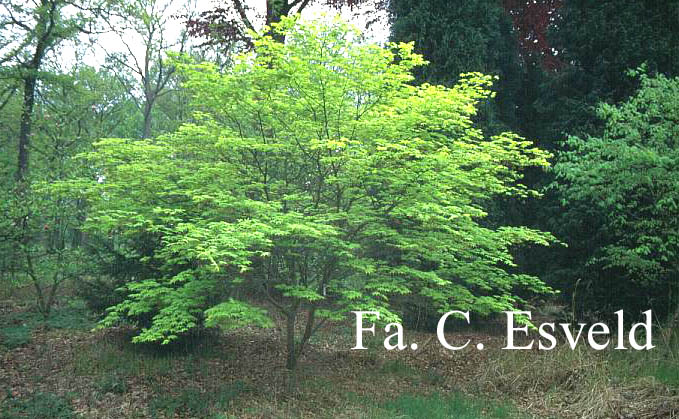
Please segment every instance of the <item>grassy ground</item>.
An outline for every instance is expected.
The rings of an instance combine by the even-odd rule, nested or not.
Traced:
[[[455,352],[445,351],[430,334],[410,332],[407,339],[421,343],[420,351],[386,352],[380,338],[368,340],[369,351],[352,351],[354,336],[349,325],[333,325],[316,336],[294,377],[284,369],[282,337],[277,330],[246,329],[231,333],[196,336],[163,348],[129,344],[130,329],[89,332],[93,322],[80,304],[60,305],[48,323],[24,307],[5,306],[0,316],[0,418],[175,418],[421,418],[613,418],[646,418],[673,417],[679,410],[679,365],[667,350],[657,349],[650,352],[622,351],[594,351],[583,346],[573,351],[563,347],[547,352],[501,350],[504,338],[483,333],[450,335],[451,341],[483,342],[486,348],[482,352],[472,348]]]

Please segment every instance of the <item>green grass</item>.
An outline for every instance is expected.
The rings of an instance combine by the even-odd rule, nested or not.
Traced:
[[[132,350],[125,345],[121,346],[111,342],[103,341],[86,347],[76,355],[74,362],[74,373],[79,376],[93,376],[111,374],[122,376],[135,376],[158,377],[170,374],[174,371],[176,363],[176,357],[170,356],[153,356]]]
[[[130,342],[129,336],[122,335],[106,337],[84,347],[77,353],[73,363],[73,374],[80,376],[99,376],[112,375],[122,377],[134,376],[139,377],[144,377],[152,381],[156,379],[176,372],[179,367],[190,375],[201,375],[206,376],[210,374],[210,367],[204,360],[209,359],[222,358],[226,355],[221,353],[217,347],[205,337],[191,339],[168,345],[150,344],[135,344]]]
[[[170,394],[166,392],[159,391],[157,396],[149,403],[148,410],[151,417],[156,418],[161,412],[164,417],[173,417],[177,415],[184,417],[194,417],[199,418],[216,417],[230,406],[233,401],[243,392],[247,390],[246,386],[240,381],[222,385],[215,389],[203,389],[196,387],[189,387],[185,388],[178,394]]]
[[[495,401],[475,399],[460,393],[456,393],[449,395],[434,394],[429,396],[411,395],[403,395],[392,401],[386,403],[380,406],[389,413],[384,417],[414,418],[443,419],[453,418],[458,419],[472,419],[485,418],[494,419],[515,418],[519,417],[517,412],[511,405]]]
[[[8,348],[9,349],[13,349],[24,345],[30,343],[31,339],[31,328],[26,325],[20,325],[18,326],[12,326],[8,327],[0,328],[0,344]]]
[[[8,399],[0,407],[0,419],[16,419],[20,418],[43,419],[68,419],[75,418],[70,403],[67,399],[51,393],[38,393],[29,398],[21,399]]]
[[[609,369],[609,374],[614,381],[619,383],[630,382],[636,379],[646,377],[652,377],[668,387],[679,388],[679,364],[674,355],[675,348],[669,348],[660,344],[650,351],[618,350],[609,351],[603,359],[607,362]]]
[[[656,363],[655,368],[651,370],[651,375],[659,381],[664,384],[671,387],[679,388],[679,365],[674,361],[661,361]]]
[[[56,329],[79,330],[84,331],[92,329],[95,325],[95,321],[90,313],[85,307],[78,304],[74,304],[67,307],[62,308],[55,311],[46,322],[46,325],[50,328]]]
[[[107,393],[122,394],[126,393],[128,389],[127,383],[124,377],[115,372],[103,374],[96,383],[98,390],[103,393]]]

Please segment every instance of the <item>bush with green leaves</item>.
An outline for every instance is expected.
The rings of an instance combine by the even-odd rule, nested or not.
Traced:
[[[610,287],[614,286],[621,291],[612,302],[603,300],[594,303],[612,309],[628,308],[631,314],[652,307],[660,314],[667,306],[669,297],[675,299],[679,296],[679,121],[679,79],[659,75],[652,77],[641,71],[634,71],[640,78],[641,86],[637,94],[619,105],[602,104],[599,108],[599,116],[605,124],[602,136],[570,137],[567,144],[571,149],[561,154],[554,170],[558,181],[554,185],[572,222],[586,223],[594,247],[584,243],[571,243],[576,247],[588,251],[590,271],[601,271],[611,279],[603,283],[592,283],[591,278],[583,278],[582,291],[611,296]],[[628,295],[629,301],[618,298]]]
[[[304,23],[288,17],[273,27],[273,36],[255,36],[256,51],[237,58],[235,67],[224,71],[209,63],[196,63],[179,56],[175,62],[193,96],[195,122],[153,140],[103,139],[96,144],[96,151],[83,155],[90,167],[97,169],[96,179],[82,179],[63,184],[67,189],[84,192],[92,207],[87,223],[89,230],[131,240],[141,234],[153,238],[156,248],[142,260],[158,272],[156,277],[127,283],[125,301],[110,308],[102,326],[111,326],[123,320],[151,316],[151,322],[133,340],[167,342],[200,325],[215,326],[272,325],[267,312],[238,296],[259,294],[286,319],[288,367],[293,369],[309,337],[328,320],[342,319],[352,310],[379,311],[383,322],[399,320],[391,304],[392,296],[415,293],[427,297],[438,310],[461,309],[487,314],[517,307],[522,301],[518,292],[551,292],[538,278],[513,272],[512,248],[527,243],[550,244],[552,235],[523,227],[507,226],[494,229],[482,226],[486,204],[497,196],[524,197],[537,194],[520,183],[522,168],[547,165],[548,154],[511,132],[487,138],[471,123],[478,103],[489,96],[492,77],[468,73],[452,88],[428,85],[412,86],[412,69],[425,63],[410,44],[391,44],[387,47],[361,43],[359,32],[341,21]],[[276,33],[285,35],[286,43],[276,42]]]

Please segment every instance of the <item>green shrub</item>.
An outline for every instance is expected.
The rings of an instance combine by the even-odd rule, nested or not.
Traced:
[[[82,301],[76,300],[63,307],[55,307],[52,311],[50,316],[46,321],[40,312],[31,310],[11,313],[3,317],[0,325],[5,325],[9,327],[21,325],[32,329],[39,326],[44,326],[54,329],[89,330],[95,326],[91,314]]]
[[[113,306],[121,302],[125,294],[118,289],[131,280],[125,275],[118,277],[99,276],[82,280],[77,292],[79,297],[84,300],[88,308],[97,313],[103,313],[106,308]]]

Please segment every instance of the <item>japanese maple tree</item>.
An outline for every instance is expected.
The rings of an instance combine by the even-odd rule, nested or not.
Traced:
[[[152,318],[134,340],[168,342],[199,325],[236,327],[247,324],[271,325],[268,314],[243,295],[260,294],[286,321],[288,368],[293,369],[310,337],[325,321],[342,319],[351,310],[379,311],[383,321],[398,321],[399,315],[391,303],[394,295],[416,293],[429,298],[440,311],[456,308],[485,314],[515,308],[522,302],[516,292],[551,292],[538,278],[514,272],[511,248],[524,243],[549,244],[552,235],[523,227],[484,227],[484,205],[498,195],[524,197],[535,193],[520,184],[522,167],[547,165],[547,154],[511,132],[487,139],[472,123],[476,103],[490,94],[491,77],[475,73],[465,75],[455,87],[412,85],[412,68],[426,64],[410,44],[391,44],[386,48],[357,42],[359,32],[338,19],[330,23],[305,23],[296,18],[284,18],[272,27],[273,35],[253,35],[255,51],[238,57],[235,67],[221,72],[215,65],[178,58],[177,65],[194,97],[195,122],[154,140],[103,139],[86,157],[98,178],[74,183],[86,192],[93,206],[88,225],[98,232],[116,231],[124,237],[143,234],[157,242],[155,253],[144,260],[160,274],[127,285],[127,300],[111,308],[102,325],[112,325],[123,319]],[[277,42],[276,36],[285,36],[286,43]]]

